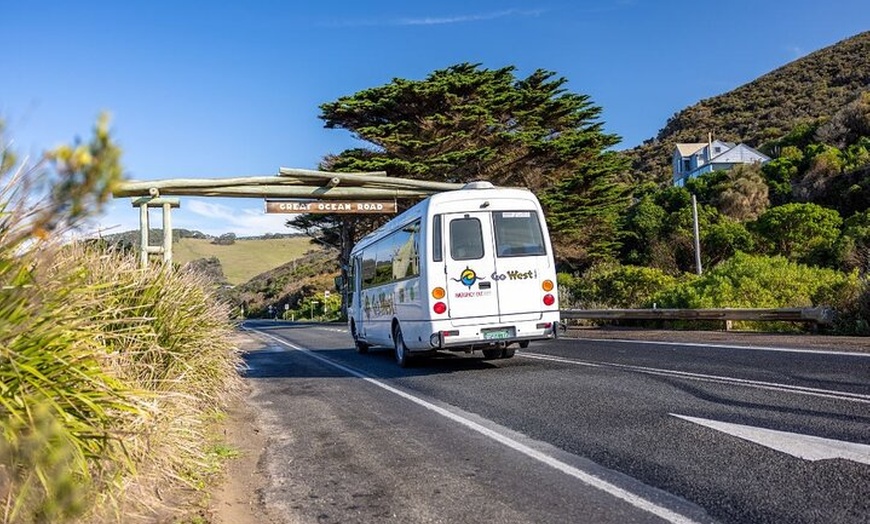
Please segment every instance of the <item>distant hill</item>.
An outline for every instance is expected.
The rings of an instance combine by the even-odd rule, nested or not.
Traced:
[[[220,262],[221,267],[228,283],[234,285],[243,284],[256,276],[299,258],[311,250],[320,250],[320,247],[312,243],[310,238],[298,236],[289,238],[253,239],[242,238],[228,244],[218,244],[212,239],[182,238],[173,246],[173,260],[182,265],[198,259],[216,257]]]
[[[269,305],[275,306],[276,311],[283,311],[285,304],[294,309],[298,307],[300,300],[317,292],[334,291],[334,278],[339,274],[338,251],[333,249],[318,248],[280,266],[260,274],[243,284],[228,291],[225,296],[235,306],[244,306],[247,315],[253,317],[264,316]]]
[[[308,236],[297,234],[270,234],[257,237],[246,237],[238,238],[231,234],[227,234],[216,237],[206,235],[200,232],[181,229],[173,229],[173,261],[183,266],[193,262],[199,270],[204,271],[218,279],[218,282],[233,285],[243,284],[256,276],[303,256],[307,252],[321,250]],[[105,236],[104,241],[132,250],[139,249],[139,231],[129,231]],[[157,245],[162,241],[162,229],[151,230],[150,244]]]
[[[706,142],[708,133],[712,133],[714,138],[734,142],[743,142],[758,148],[768,141],[780,138],[801,123],[831,116],[870,87],[870,32],[865,32],[796,60],[730,92],[704,100],[673,115],[654,138],[637,147],[625,152],[632,158],[632,171],[643,180],[667,183],[671,178],[670,156],[677,142]]]

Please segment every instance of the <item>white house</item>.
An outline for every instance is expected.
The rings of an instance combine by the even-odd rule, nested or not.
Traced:
[[[703,143],[678,143],[673,154],[672,162],[673,174],[673,182],[675,186],[682,187],[688,180],[713,171],[728,170],[738,164],[765,163],[771,158],[744,144],[735,144],[718,140],[710,140]]]

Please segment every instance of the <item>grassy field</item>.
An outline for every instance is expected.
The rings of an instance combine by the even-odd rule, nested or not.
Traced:
[[[233,245],[217,245],[206,239],[183,238],[173,245],[173,260],[182,265],[192,260],[216,256],[220,261],[225,275],[229,283],[238,285],[246,282],[256,275],[277,267],[301,256],[308,251],[319,248],[316,244],[312,244],[308,237],[296,237],[292,238],[264,239],[237,239]]]

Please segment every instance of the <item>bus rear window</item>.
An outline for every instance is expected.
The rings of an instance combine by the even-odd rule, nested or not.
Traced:
[[[477,218],[467,218],[455,219],[450,221],[449,230],[450,238],[449,242],[450,246],[450,255],[453,260],[464,260],[479,259],[484,256],[483,239],[481,223]]]
[[[533,211],[498,211],[493,213],[497,256],[502,257],[540,255],[545,255],[546,251],[541,228],[539,222],[537,213]]]

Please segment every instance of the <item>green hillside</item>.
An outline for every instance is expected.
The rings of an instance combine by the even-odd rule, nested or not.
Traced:
[[[701,101],[674,114],[656,136],[637,148],[627,151],[633,162],[633,172],[637,178],[665,183],[670,181],[670,156],[677,142],[705,142],[709,132],[716,139],[734,142],[743,142],[754,147],[760,147],[787,134],[800,124],[831,117],[857,97],[870,86],[870,32],[864,32],[787,64],[727,93]]]
[[[214,239],[204,238],[181,238],[173,246],[173,260],[182,265],[197,259],[215,257],[220,261],[223,272],[230,284],[237,285],[247,282],[259,274],[264,273],[303,256],[308,251],[321,249],[307,237],[291,237],[287,238],[249,239],[241,238],[228,245],[221,245],[214,243]]]

